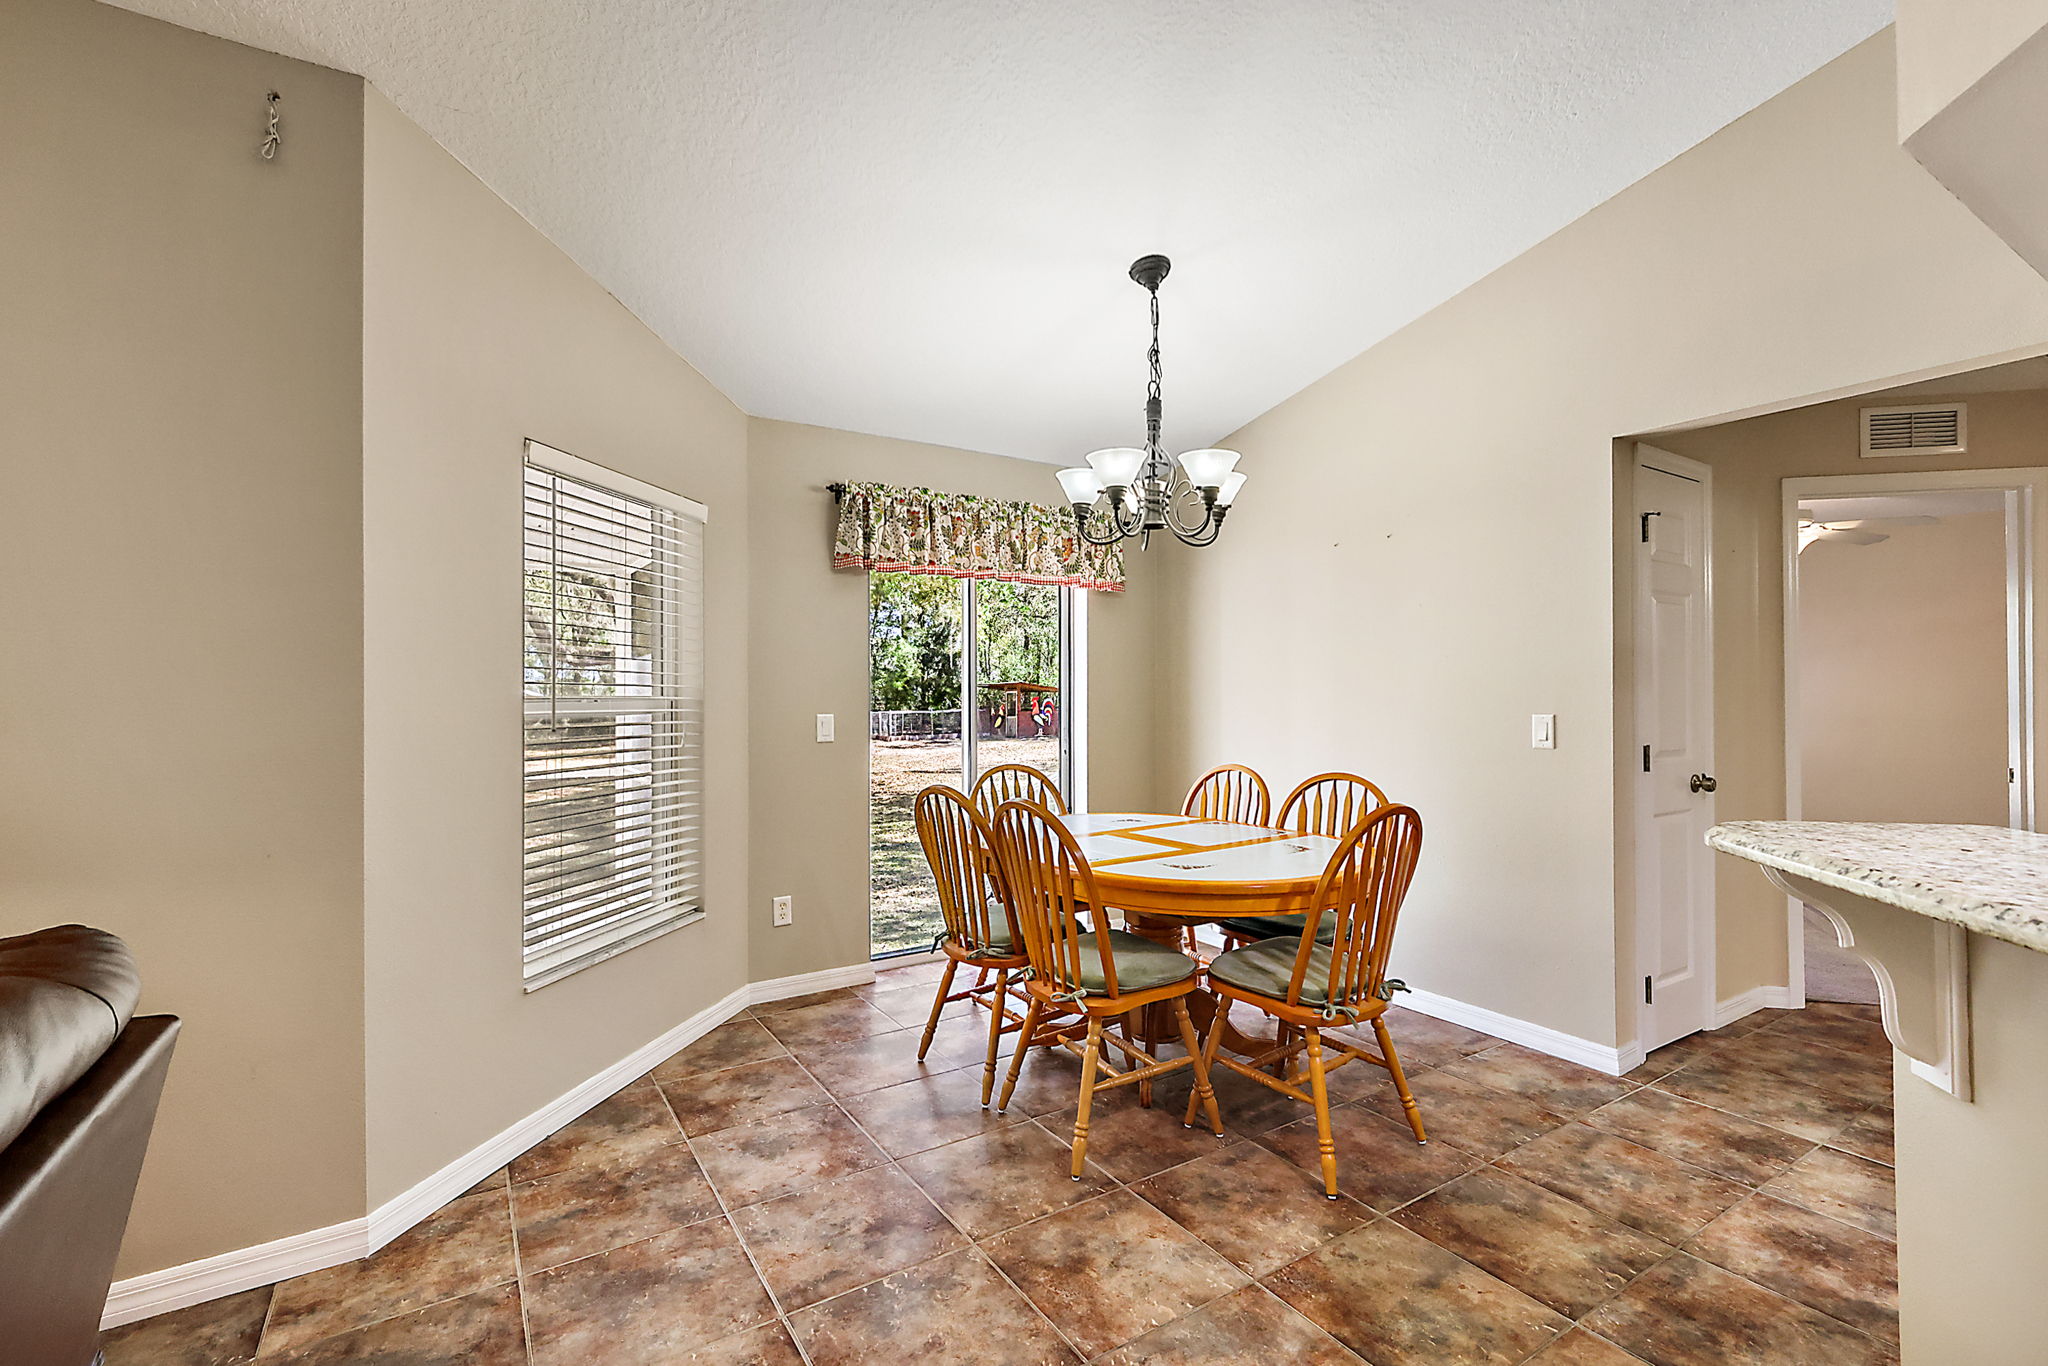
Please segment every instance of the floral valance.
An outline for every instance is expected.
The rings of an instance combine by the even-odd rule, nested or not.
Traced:
[[[866,483],[837,485],[840,500],[833,558],[835,568],[908,572],[1078,586],[1105,591],[1122,591],[1125,579],[1121,545],[1096,546],[1078,536],[1071,511],[1061,508],[937,491]]]

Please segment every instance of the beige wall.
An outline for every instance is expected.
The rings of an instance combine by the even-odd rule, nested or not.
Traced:
[[[2003,512],[1944,515],[1936,524],[1887,527],[1888,540],[1861,546],[1835,540],[1817,540],[1799,556],[1796,706],[1801,810],[1805,819],[2005,825],[2008,817],[2007,593]]]
[[[832,569],[829,550],[836,511],[825,485],[838,480],[875,481],[1053,503],[1059,493],[1050,465],[758,418],[750,423],[749,456],[753,512],[751,686],[753,699],[751,977],[762,980],[865,962],[868,956],[867,575]],[[1088,593],[1089,800],[1094,809],[1143,808],[1158,800],[1150,762],[1151,635],[1159,614],[1154,561],[1133,552],[1125,594]],[[794,924],[773,928],[768,899],[781,893],[794,896]],[[838,740],[823,745],[814,739],[815,714],[836,714]]]
[[[1912,1076],[1902,1055],[1895,1055],[1898,1244],[1903,1360],[1911,1366],[2038,1366],[2048,1334],[2048,1239],[2040,1235],[2040,1212],[2048,1207],[2048,1169],[2041,1160],[2043,1134],[2048,1134],[2048,1088],[2042,1081],[2041,1044],[2048,1035],[2048,955],[1972,934],[1969,943],[1974,1100],[1963,1102]]]
[[[1914,134],[2048,24],[2048,0],[1897,0],[1895,7],[1898,56],[1898,130],[1901,140]]]
[[[1785,817],[1782,514],[1782,480],[1789,477],[1888,474],[1919,471],[2048,466],[2048,392],[1959,395],[1969,406],[1969,452],[1958,457],[1863,459],[1859,453],[1859,399],[1842,400],[1694,430],[1658,433],[1652,443],[1709,464],[1714,472],[1714,541],[1711,563],[1714,596],[1717,816],[1723,820]],[[1785,898],[1761,878],[1724,863],[1716,868],[1719,995],[1726,1000],[1755,986],[1787,984]],[[1914,402],[1941,402],[1942,395],[1924,395]]]
[[[1415,985],[1603,1043],[1629,1040],[1635,1026],[1618,966],[1631,957],[1627,825],[1614,818],[1630,775],[1615,742],[1627,621],[1616,622],[1616,559],[1624,550],[1612,438],[2048,344],[2048,287],[1897,147],[1889,33],[1859,47],[1229,438],[1254,479],[1218,548],[1190,558],[1178,582],[1185,647],[1163,665],[1182,681],[1161,771],[1233,758],[1284,782],[1325,765],[1356,766],[1425,813],[1425,861],[1402,926],[1396,969]],[[1559,748],[1529,749],[1528,716],[1558,713]]]
[[[749,523],[744,415],[516,213],[373,90],[364,108],[365,904],[369,1204],[375,1206],[745,983],[748,820],[747,588]],[[528,436],[707,504],[706,919],[528,995],[521,992],[518,780],[520,465]]]
[[[0,11],[0,283],[9,317],[0,331],[0,557],[11,585],[0,691],[0,935],[74,919],[129,939],[144,966],[143,1010],[185,1017],[120,1266],[122,1276],[331,1224],[362,1214],[361,714],[360,82],[81,0],[8,0]],[[288,92],[289,135],[275,163],[255,156],[268,89]]]

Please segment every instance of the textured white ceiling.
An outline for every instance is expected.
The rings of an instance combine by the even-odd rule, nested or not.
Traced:
[[[1054,461],[1142,438],[1144,295],[1123,273],[1135,256],[1161,250],[1175,261],[1163,293],[1167,444],[1204,445],[1285,398],[1890,22],[1887,0],[844,0],[120,0],[127,9],[366,76],[750,413]]]

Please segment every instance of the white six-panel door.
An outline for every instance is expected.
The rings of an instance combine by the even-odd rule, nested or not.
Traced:
[[[1637,526],[1634,623],[1637,798],[1636,959],[1639,1042],[1646,1051],[1713,1024],[1714,999],[1714,868],[1703,835],[1714,820],[1709,549],[1709,471],[1693,462],[1640,445],[1635,473]]]

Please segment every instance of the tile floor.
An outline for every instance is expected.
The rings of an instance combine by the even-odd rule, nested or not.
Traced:
[[[1078,1063],[1036,1054],[1007,1115],[978,1106],[983,1021],[955,1007],[923,1067],[913,1057],[936,968],[889,970],[875,986],[758,1007],[713,1032],[368,1259],[132,1325],[105,1336],[108,1366],[382,1363],[392,1366],[710,1363],[1263,1363],[1587,1366],[1897,1362],[1889,1052],[1869,1006],[1766,1012],[1664,1049],[1626,1078],[1611,1078],[1407,1011],[1393,1019],[1433,1141],[1413,1144],[1383,1073],[1358,1064],[1332,1078],[1344,1200],[1323,1200],[1307,1109],[1236,1077],[1220,1081],[1227,1138],[1179,1128],[1176,1084],[1147,1112],[1124,1091],[1099,1100],[1086,1180],[1065,1176]]]

